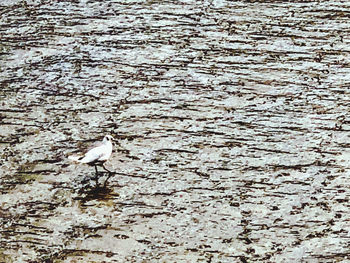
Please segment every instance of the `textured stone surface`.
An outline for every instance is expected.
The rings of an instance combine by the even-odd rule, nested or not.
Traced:
[[[0,262],[336,262],[347,261],[350,229],[348,168],[350,159],[349,84],[349,10],[350,4],[343,1],[297,1],[293,3],[250,1],[0,1],[0,84],[0,155],[0,199],[1,235]],[[117,172],[104,188],[95,186],[93,167],[69,163],[67,156],[101,138],[108,133],[117,138],[116,150],[106,166]],[[101,175],[99,182],[102,186],[106,175]]]

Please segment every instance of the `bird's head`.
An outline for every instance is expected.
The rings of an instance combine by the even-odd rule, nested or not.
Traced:
[[[114,138],[110,135],[106,135],[103,140],[105,142],[110,141],[110,142],[114,140]]]

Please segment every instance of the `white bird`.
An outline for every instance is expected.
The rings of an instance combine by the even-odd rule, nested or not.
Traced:
[[[98,142],[95,146],[87,151],[84,155],[76,156],[70,156],[68,157],[70,160],[95,166],[96,173],[97,175],[97,166],[96,166],[98,163],[102,163],[102,167],[107,171],[111,173],[112,172],[105,168],[103,163],[109,159],[112,153],[113,148],[112,141],[114,138],[110,135],[105,135],[102,142]]]

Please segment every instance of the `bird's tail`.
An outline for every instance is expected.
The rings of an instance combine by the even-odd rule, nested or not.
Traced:
[[[76,162],[80,162],[81,156],[68,156],[68,160],[69,159]]]

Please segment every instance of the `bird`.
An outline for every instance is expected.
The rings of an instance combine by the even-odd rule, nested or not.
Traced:
[[[85,164],[92,165],[95,167],[96,175],[98,175],[97,165],[102,164],[102,167],[111,174],[112,172],[105,167],[104,164],[111,156],[113,148],[112,141],[114,138],[110,135],[105,135],[102,141],[95,144],[93,148],[89,149],[85,154],[83,154],[76,156],[68,156],[68,160],[69,159],[73,161]]]

